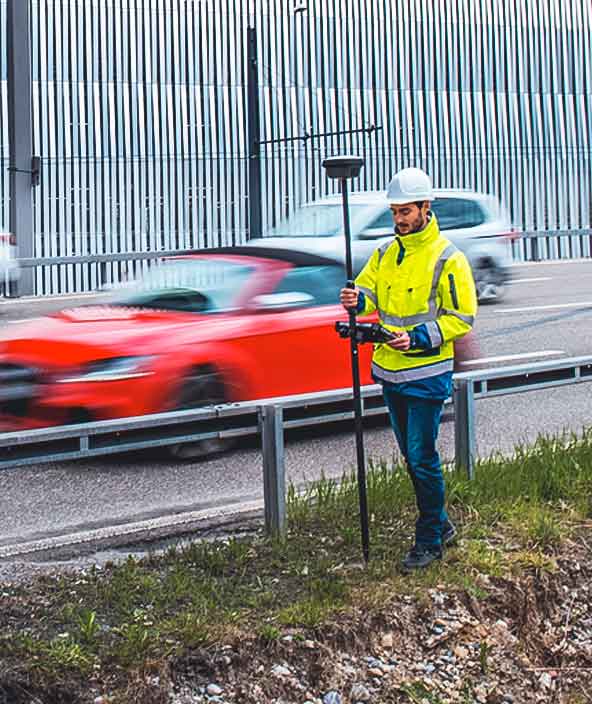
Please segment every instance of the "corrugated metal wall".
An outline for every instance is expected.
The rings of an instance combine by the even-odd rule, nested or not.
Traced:
[[[274,222],[300,203],[320,196],[334,188],[321,171],[323,156],[340,151],[360,153],[367,159],[359,184],[360,188],[383,188],[395,169],[414,163],[432,172],[436,186],[465,187],[496,193],[509,205],[516,223],[525,230],[588,229],[592,226],[591,198],[592,72],[592,9],[589,0],[310,0],[305,11],[296,12],[291,0],[32,0],[32,50],[35,153],[42,155],[42,186],[35,191],[36,255],[47,256],[197,247],[244,242],[247,236],[246,27],[255,23],[258,38],[262,141],[301,137],[296,141],[273,142],[262,147],[264,225]],[[101,270],[94,264],[39,268],[37,275],[38,293],[87,290],[126,273],[114,262]],[[0,226],[8,226],[6,43],[6,1],[0,0],[0,158]],[[358,130],[377,126],[380,130],[318,138],[319,133]],[[543,256],[561,254],[554,244]]]

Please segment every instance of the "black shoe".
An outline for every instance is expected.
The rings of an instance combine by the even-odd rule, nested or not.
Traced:
[[[433,562],[442,558],[442,550],[438,547],[431,548],[416,546],[414,546],[405,557],[402,562],[402,566],[405,571],[409,571],[426,568]]]
[[[441,538],[443,547],[446,547],[450,545],[456,540],[457,536],[457,529],[455,525],[448,519],[443,525]]]

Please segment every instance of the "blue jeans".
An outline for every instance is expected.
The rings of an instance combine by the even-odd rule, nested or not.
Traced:
[[[442,401],[401,395],[384,386],[383,394],[389,411],[391,423],[414,487],[419,515],[416,524],[416,545],[429,548],[441,547],[441,537],[443,525],[448,519],[444,504],[445,500],[445,491],[444,480],[436,444],[443,405]]]

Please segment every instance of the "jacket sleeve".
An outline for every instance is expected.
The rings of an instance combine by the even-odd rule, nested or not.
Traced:
[[[362,292],[363,308],[358,310],[359,315],[367,315],[375,311],[377,307],[377,279],[379,259],[379,251],[375,250],[371,257],[355,280],[356,287]]]
[[[475,286],[471,268],[464,254],[459,251],[445,264],[439,283],[438,290],[441,305],[436,324],[441,337],[441,342],[448,342],[461,337],[469,332],[473,325],[477,310],[477,302]],[[431,324],[427,323],[428,330]],[[434,331],[436,337],[438,332]]]

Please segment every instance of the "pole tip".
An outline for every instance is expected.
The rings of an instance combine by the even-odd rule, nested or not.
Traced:
[[[338,178],[345,179],[358,177],[365,160],[362,157],[354,155],[338,155],[325,158],[321,165],[327,170],[327,176],[330,178]]]

